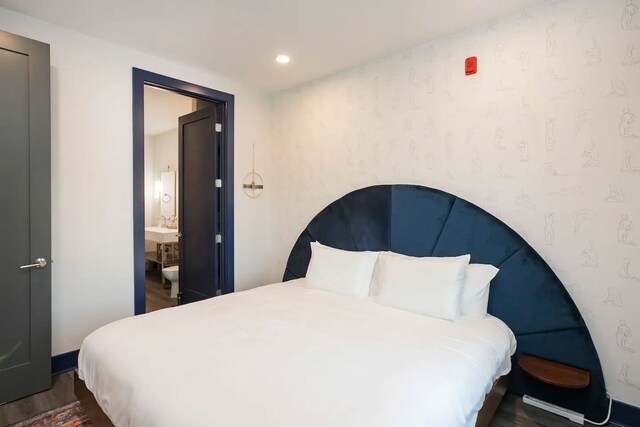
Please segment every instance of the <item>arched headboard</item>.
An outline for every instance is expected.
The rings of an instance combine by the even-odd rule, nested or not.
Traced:
[[[526,353],[589,370],[591,374],[590,386],[577,390],[559,389],[527,377],[514,362],[511,391],[517,394],[527,394],[579,412],[592,419],[604,419],[607,411],[606,389],[600,362],[585,322],[564,286],[548,265],[524,239],[504,223],[484,210],[460,198],[442,191],[415,185],[379,185],[354,191],[330,204],[314,218],[296,241],[288,260],[283,281],[305,277],[311,254],[310,242],[317,241],[330,246],[347,250],[391,251],[413,256],[455,256],[470,253],[472,262],[491,264],[500,268],[500,272],[492,282],[490,290],[489,312],[504,321],[516,335],[518,343],[517,354]]]

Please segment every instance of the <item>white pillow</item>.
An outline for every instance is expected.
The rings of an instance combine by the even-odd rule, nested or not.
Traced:
[[[367,297],[375,264],[378,256],[378,252],[362,251],[349,251],[332,248],[313,241],[311,245],[312,254],[306,277],[305,287],[361,298]]]
[[[488,264],[469,264],[466,271],[466,279],[463,288],[461,304],[461,316],[465,318],[484,318],[487,314],[489,295],[490,282],[498,273],[500,269]]]
[[[431,257],[420,258],[400,256],[384,252],[379,255],[377,274],[378,295],[377,302],[384,305],[443,319],[454,321],[459,317],[463,284],[466,277],[466,269],[470,260],[470,255],[449,258]]]
[[[370,288],[370,296],[376,296],[379,292],[380,287],[379,282],[379,263],[377,263],[374,269],[372,280]],[[411,259],[431,259],[454,260],[459,257],[419,257],[407,255],[402,254],[390,251],[386,251],[384,252],[380,252],[381,254],[383,253],[387,254],[391,256],[401,257]]]
[[[466,278],[463,287],[461,301],[460,316],[469,319],[484,318],[487,314],[489,296],[490,282],[498,273],[499,269],[489,264],[468,264],[466,272]],[[376,296],[379,291],[379,263],[377,263],[374,269],[370,290],[370,296]],[[384,252],[391,255],[408,258],[427,258],[425,257],[414,257],[393,252]],[[442,257],[445,259],[453,259],[456,257]]]

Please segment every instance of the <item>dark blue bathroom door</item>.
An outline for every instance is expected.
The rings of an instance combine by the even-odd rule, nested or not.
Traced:
[[[179,262],[179,281],[180,285],[179,304],[197,301],[215,296],[219,288],[220,257],[220,189],[215,181],[219,178],[219,166],[220,134],[222,130],[218,124],[216,109],[210,106],[179,118],[179,245],[180,249]]]

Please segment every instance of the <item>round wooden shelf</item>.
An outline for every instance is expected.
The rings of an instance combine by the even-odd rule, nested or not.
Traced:
[[[586,370],[577,368],[548,360],[525,354],[521,354],[519,358],[519,366],[528,375],[544,383],[563,388],[572,389],[579,389],[587,387],[590,382],[590,372]]]

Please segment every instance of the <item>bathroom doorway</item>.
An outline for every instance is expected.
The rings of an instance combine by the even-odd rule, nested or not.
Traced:
[[[134,237],[135,313],[140,314],[195,301],[233,291],[233,174],[233,96],[140,70],[134,69],[134,100],[133,107],[134,141]]]

